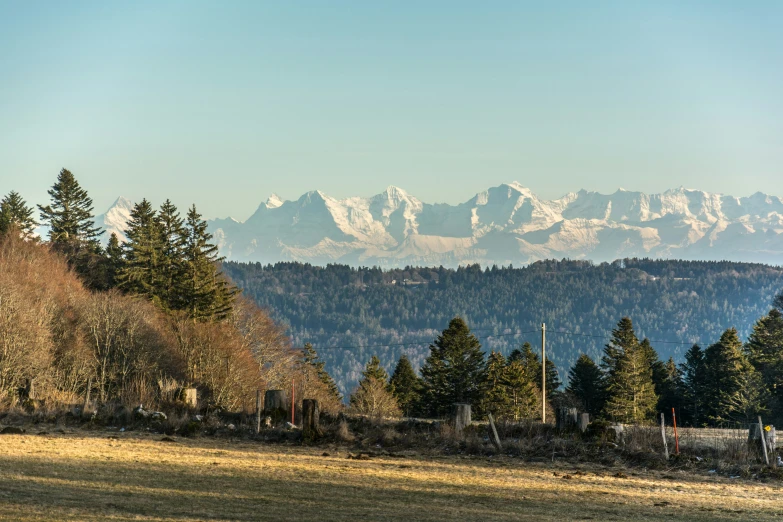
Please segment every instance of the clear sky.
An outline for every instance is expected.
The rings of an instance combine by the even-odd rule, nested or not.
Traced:
[[[247,217],[272,191],[289,200],[316,188],[338,197],[376,194],[392,183],[429,202],[461,202],[489,186],[516,179],[547,199],[581,188],[611,193],[619,187],[656,193],[679,185],[741,196],[760,190],[783,196],[783,2],[659,1],[582,2],[326,1],[29,2],[0,0],[0,192],[15,189],[31,202],[41,203],[61,166],[72,170],[102,211],[119,195],[156,202],[168,197],[182,207],[195,201],[206,217]]]

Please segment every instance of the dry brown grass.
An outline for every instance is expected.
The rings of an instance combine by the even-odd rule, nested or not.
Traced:
[[[120,434],[77,432],[69,434],[0,436],[0,519],[19,520],[404,520],[641,520],[670,519],[705,520],[775,519],[783,515],[778,485],[675,473],[633,471],[593,466],[568,467],[561,464],[528,463],[512,458],[404,457],[378,457],[367,460],[348,460],[346,449],[292,446],[209,439],[162,441],[162,435]]]

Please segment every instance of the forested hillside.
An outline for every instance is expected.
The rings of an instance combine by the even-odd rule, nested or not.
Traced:
[[[557,363],[562,380],[581,352],[597,360],[620,317],[631,316],[640,338],[648,337],[663,360],[671,356],[679,363],[693,342],[705,347],[717,341],[726,328],[735,326],[744,341],[754,322],[769,311],[772,298],[783,286],[783,268],[747,263],[629,259],[596,265],[582,261],[542,261],[523,268],[415,268],[384,271],[377,268],[357,269],[341,265],[321,267],[298,263],[258,264],[226,263],[223,268],[233,281],[261,306],[268,307],[274,317],[288,324],[295,344],[313,343],[343,392],[351,392],[371,355],[378,355],[382,366],[391,371],[402,352],[407,354],[416,369],[422,364],[430,343],[455,315],[464,317],[486,351],[498,350],[506,355],[526,341],[540,348],[540,324],[547,323],[547,354]]]

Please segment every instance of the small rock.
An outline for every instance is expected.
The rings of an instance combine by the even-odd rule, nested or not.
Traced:
[[[234,431],[236,429],[234,424],[228,424],[227,429],[232,430],[230,431]]]
[[[9,426],[8,427],[4,427],[1,431],[0,429],[0,434],[22,434],[26,431],[22,429],[17,427]]]
[[[163,421],[167,420],[167,416],[165,413],[161,412],[154,412],[152,413],[151,414],[151,418],[154,420]]]
[[[328,457],[331,455],[327,452],[323,452],[322,455],[324,457]]]

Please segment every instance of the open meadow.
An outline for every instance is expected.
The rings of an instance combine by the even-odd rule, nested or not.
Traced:
[[[350,459],[347,449],[334,446],[308,447],[211,438],[185,439],[136,432],[122,433],[75,431],[63,433],[8,435],[0,436],[0,519],[7,520],[430,520],[673,520],[774,520],[783,516],[779,482],[768,483],[674,471],[654,471],[580,464],[575,467],[564,463],[532,463],[508,457],[375,456],[366,460]]]

